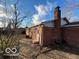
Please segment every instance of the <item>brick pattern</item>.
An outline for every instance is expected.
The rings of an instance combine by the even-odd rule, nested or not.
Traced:
[[[64,33],[63,31],[64,35],[63,33],[64,39],[67,43],[68,45],[76,47],[79,47],[79,27],[67,27],[69,28],[65,28],[63,29]]]
[[[59,35],[56,29],[49,27],[43,27],[43,45],[50,45],[55,44],[55,40],[59,39]]]

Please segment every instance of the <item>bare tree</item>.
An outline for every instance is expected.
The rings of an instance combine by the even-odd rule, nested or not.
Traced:
[[[23,11],[20,11],[19,7],[18,9],[19,0],[16,0],[15,4],[14,2],[12,6],[6,7],[8,6],[7,1],[8,0],[0,0],[2,3],[4,7],[4,13],[5,13],[7,17],[2,17],[2,20],[0,20],[3,24],[4,26],[2,27],[7,28],[5,27],[9,28],[13,27],[11,28],[18,28],[21,24],[22,26],[22,23],[25,19],[26,18],[31,15],[29,13],[27,16],[27,11],[25,15],[25,12],[23,15]],[[7,22],[7,27],[6,25]],[[10,1],[11,0],[9,0],[9,1]]]
[[[21,25],[22,21],[26,20],[24,19],[27,18],[27,15],[21,16],[21,14],[18,9],[17,6],[17,4],[12,5],[14,6],[13,14],[13,18],[11,19],[10,20],[11,25],[12,23],[13,28],[17,28]]]
[[[13,9],[11,10],[11,9],[8,10],[6,5],[7,5],[7,0],[2,1],[5,7],[5,13],[8,16],[8,13],[11,12],[12,19],[11,17],[8,17],[6,18],[6,17],[2,17],[2,19],[0,21],[3,23],[4,26],[3,27],[5,27],[5,28],[11,28],[11,25],[15,29],[18,28],[21,25],[22,22],[23,21],[25,20],[25,18],[27,18],[27,15],[21,15],[21,12],[20,13],[18,7],[17,7],[17,3],[16,3],[13,5]],[[13,47],[13,46],[19,45],[17,44],[19,40],[19,37],[18,37],[19,35],[16,32],[13,32],[13,31],[6,31],[6,30],[5,31],[2,31],[0,32],[0,45],[2,46],[0,47],[4,52],[5,48],[7,48],[7,47]],[[6,23],[6,20],[8,24],[7,24],[7,27],[5,23]],[[14,9],[14,10],[13,9]],[[8,21],[7,20],[8,20]]]

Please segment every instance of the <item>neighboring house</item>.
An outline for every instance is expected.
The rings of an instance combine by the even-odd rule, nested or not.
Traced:
[[[55,44],[58,44],[62,42],[63,41],[64,41],[68,44],[72,46],[74,46],[79,47],[79,22],[74,22],[70,23],[66,18],[61,18],[61,11],[58,6],[57,8],[56,6],[54,13],[54,20],[43,22],[41,24],[34,26],[30,28],[27,28],[26,31],[26,35],[30,36],[32,38],[32,42],[34,43],[38,43],[43,46]]]

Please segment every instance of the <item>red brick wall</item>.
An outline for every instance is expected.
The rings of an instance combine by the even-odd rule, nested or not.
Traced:
[[[79,47],[79,27],[68,27],[64,28],[62,33],[63,33],[62,37],[60,38],[62,38],[66,41],[68,45],[75,47]],[[43,39],[43,45],[48,45],[55,44],[55,40],[58,40],[60,36],[58,30],[57,30],[54,28],[47,27],[43,27],[43,37],[42,35]]]
[[[64,33],[63,31],[64,40],[68,43],[67,44],[74,47],[79,47],[79,27],[68,27],[63,29]]]
[[[57,30],[55,28],[47,27],[43,27],[43,37],[42,35],[43,39],[43,45],[48,45],[55,44],[55,40],[59,39],[59,35]]]

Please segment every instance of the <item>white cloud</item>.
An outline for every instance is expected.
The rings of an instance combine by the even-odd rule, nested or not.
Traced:
[[[66,17],[70,19],[69,21],[71,22],[74,21],[79,21],[78,19],[79,19],[77,16],[77,15],[74,14],[74,11],[78,9],[79,9],[79,0],[72,0],[74,1],[70,0],[66,0],[67,4],[67,6],[63,8],[62,15],[64,17]]]
[[[34,6],[37,12],[37,13],[32,16],[32,20],[34,25],[40,24],[41,22],[45,21],[44,18],[45,16],[49,14],[52,9],[52,4],[49,2],[48,1],[46,5],[36,5]]]
[[[12,3],[11,8],[12,12],[16,11],[15,10],[15,8],[13,4]]]
[[[75,16],[71,17],[72,18],[68,21],[72,22],[79,21],[79,17]]]
[[[13,11],[12,4],[9,8],[8,7],[6,12],[5,6],[4,6],[0,4],[0,17],[5,17],[6,18],[11,17],[11,11],[12,9]],[[11,10],[9,10],[10,8]]]
[[[5,10],[3,5],[0,5],[0,17],[6,17]]]
[[[4,8],[4,6],[0,4],[0,7]]]
[[[38,5],[40,6],[35,5],[35,8],[38,13],[40,16],[44,16],[48,14],[52,9],[52,4],[48,2],[47,3],[46,7],[45,5]]]
[[[0,23],[0,27],[3,27],[3,25],[1,21]]]
[[[45,7],[46,6],[41,5],[37,6],[35,4],[35,9],[36,9],[39,15],[46,15],[47,13],[46,14],[47,11]]]
[[[33,24],[36,25],[41,23],[40,18],[41,17],[37,14],[34,14],[32,20],[33,20]]]
[[[8,18],[12,17],[11,16],[11,15],[10,11],[6,12],[5,8],[6,7],[0,4],[0,20],[5,21],[6,26],[8,25]],[[4,23],[0,21],[0,27],[4,27]],[[5,17],[5,20],[4,19]]]

